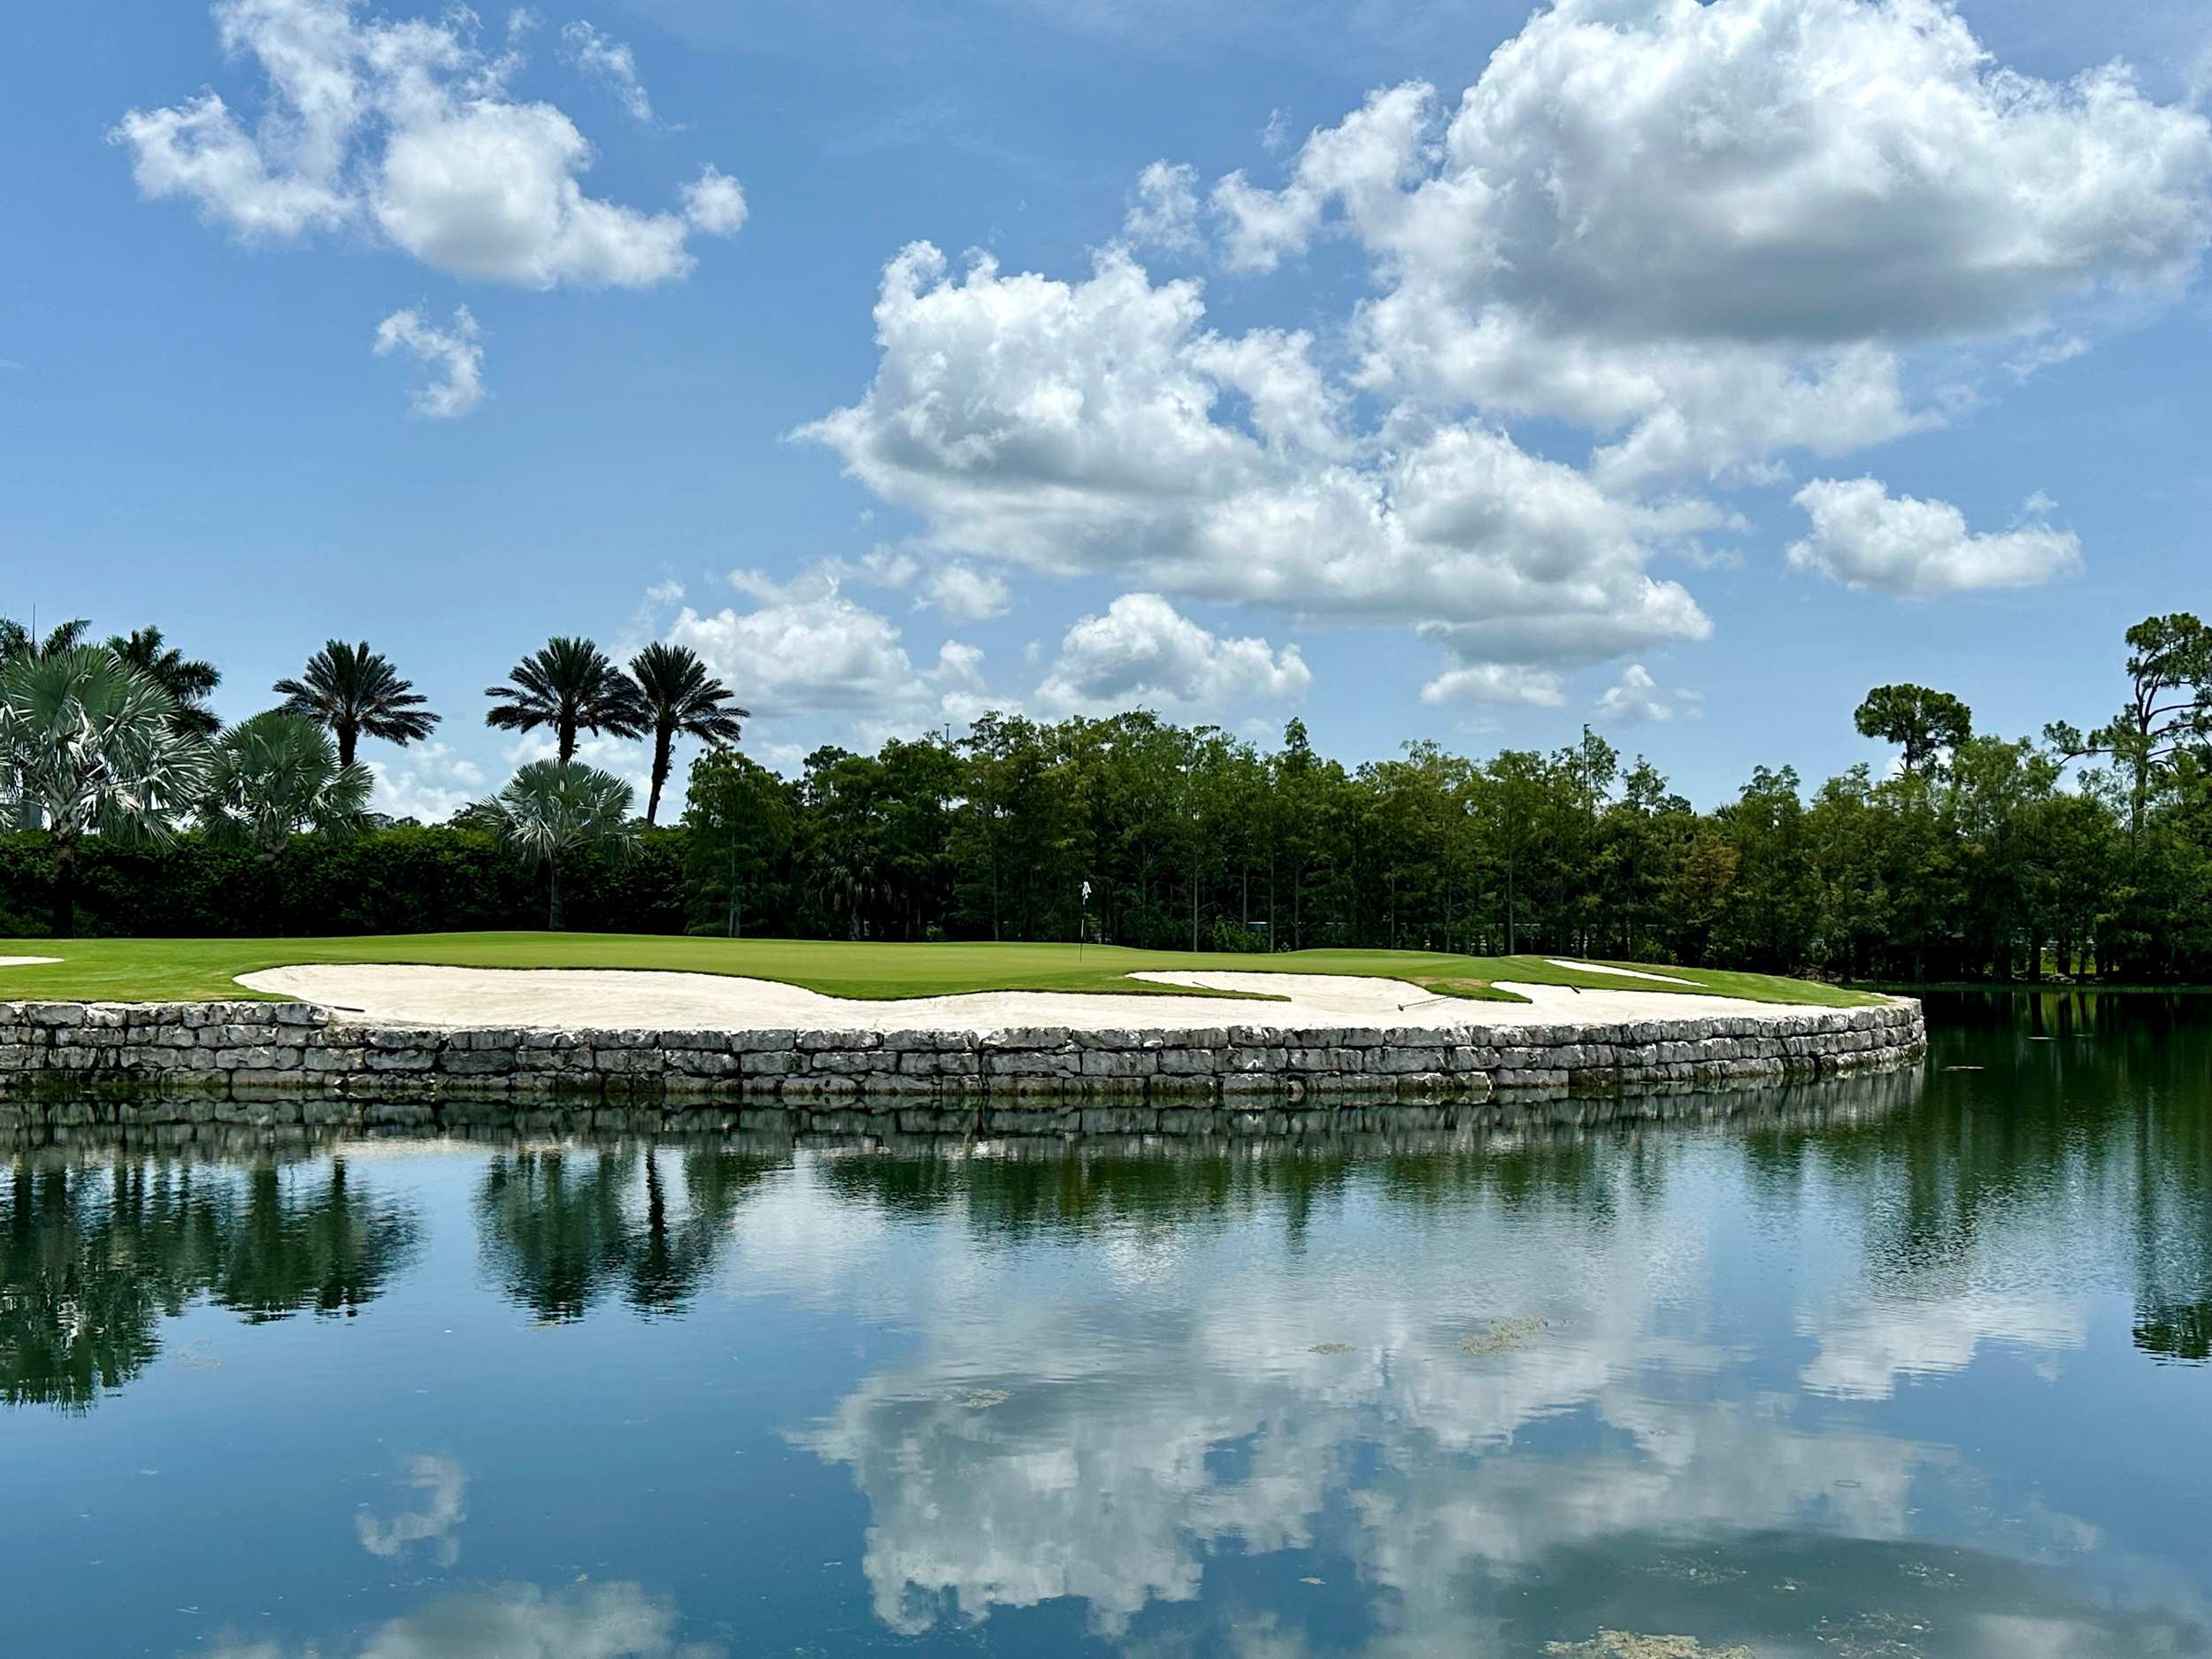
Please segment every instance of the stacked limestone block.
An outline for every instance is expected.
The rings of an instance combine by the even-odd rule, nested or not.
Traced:
[[[226,1102],[265,1111],[297,1101],[278,1122],[422,1125],[564,1110],[726,1103],[868,1119],[982,1111],[1005,1130],[1152,1133],[1171,1112],[1352,1110],[1369,1106],[1465,1107],[1505,1095],[1594,1099],[1809,1079],[1914,1065],[1924,1052],[1924,1023],[1915,1002],[1856,1010],[1613,1025],[1377,1029],[1019,1030],[955,1032],[418,1029],[347,1024],[326,1010],[300,1003],[145,1004],[0,1003],[0,1127],[76,1121],[164,1121],[151,1102]],[[255,1122],[211,1107],[183,1120]]]

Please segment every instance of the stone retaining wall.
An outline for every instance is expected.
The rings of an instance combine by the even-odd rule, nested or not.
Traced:
[[[1351,1109],[1371,1104],[1469,1105],[1504,1094],[1594,1098],[1802,1080],[1912,1065],[1924,1051],[1924,1024],[1916,1002],[1854,1010],[1612,1025],[1290,1030],[1248,1026],[1187,1031],[1036,1029],[960,1032],[405,1029],[351,1024],[303,1003],[99,1004],[0,1002],[0,1128],[116,1121],[254,1121],[214,1110],[216,1102],[301,1103],[273,1121],[388,1125],[442,1123],[446,1102],[532,1113],[545,1107],[710,1110],[718,1105],[892,1121],[901,1113],[973,1113],[979,1126],[1006,1131],[1149,1133],[1165,1111]],[[105,1101],[143,1102],[142,1108],[79,1117]]]

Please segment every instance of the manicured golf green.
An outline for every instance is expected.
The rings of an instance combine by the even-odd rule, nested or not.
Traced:
[[[1694,982],[1666,987],[1556,966],[1540,956],[1479,957],[1423,952],[1325,949],[1262,955],[1173,952],[1033,943],[885,943],[577,933],[504,933],[337,938],[0,940],[0,956],[57,956],[55,963],[0,968],[0,997],[14,1000],[152,1002],[251,998],[234,976],[271,968],[316,964],[403,964],[512,969],[631,969],[746,976],[785,983],[841,997],[876,1000],[1003,990],[1157,994],[1164,988],[1123,977],[1134,971],[1184,970],[1358,975],[1398,979],[1434,992],[1489,1000],[1522,1001],[1492,987],[1499,979],[1597,989],[1694,992],[1768,1002],[1849,1008],[1879,999],[1831,986],[1756,974],[1634,964]]]

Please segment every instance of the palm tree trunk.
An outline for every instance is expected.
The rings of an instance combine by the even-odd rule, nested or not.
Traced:
[[[563,914],[560,882],[559,861],[557,856],[548,860],[548,889],[549,898],[548,927],[549,931],[563,931]]]
[[[577,722],[572,713],[564,712],[557,723],[557,758],[564,765],[573,758],[578,741]]]
[[[334,729],[341,767],[349,767],[355,764],[359,733],[357,725],[350,721],[340,721]]]
[[[656,825],[657,810],[672,764],[672,732],[657,727],[646,822],[649,826]]]

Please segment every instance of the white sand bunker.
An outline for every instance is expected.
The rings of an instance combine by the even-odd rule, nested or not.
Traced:
[[[1672,985],[1694,985],[1695,981],[1675,976],[1573,959],[1547,958],[1548,965],[1571,971]]]
[[[1740,1015],[1775,1018],[1803,1009],[1719,997],[1624,989],[1583,990],[1517,983],[1502,987],[1528,998],[1526,1004],[1432,995],[1417,986],[1382,979],[1267,972],[1158,972],[1132,976],[1154,983],[1229,993],[1222,996],[999,992],[880,1001],[845,1000],[764,979],[671,972],[576,970],[535,971],[388,964],[323,964],[276,969],[239,976],[248,988],[317,1003],[367,1022],[396,1025],[552,1028],[946,1030],[983,1031],[1023,1027],[1189,1029],[1244,1025],[1288,1028],[1593,1023]]]
[[[20,966],[50,964],[58,962],[63,959],[48,956],[0,956],[0,968]]]

